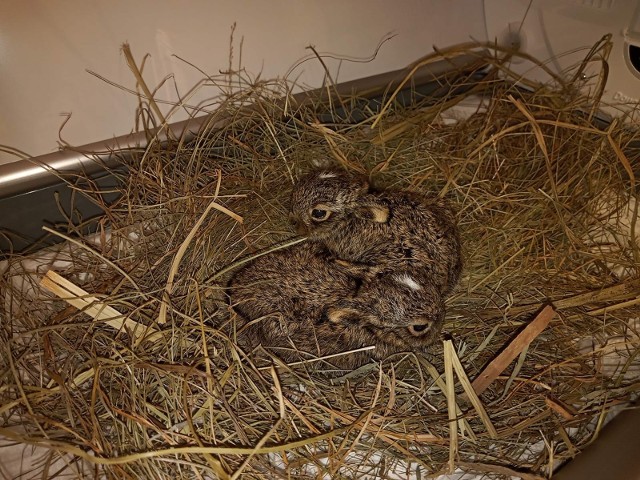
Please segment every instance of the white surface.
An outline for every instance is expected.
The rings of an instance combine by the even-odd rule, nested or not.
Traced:
[[[630,110],[640,102],[640,75],[630,63],[627,54],[629,45],[640,46],[640,2],[636,0],[484,0],[488,37],[504,44],[515,38],[519,38],[522,50],[545,62],[556,73],[573,68],[583,60],[593,45],[605,35],[611,34],[613,46],[608,61],[610,70],[606,89],[602,100],[612,106],[602,109],[611,115]],[[541,69],[532,69],[529,62],[511,65],[520,74],[542,81],[550,80]],[[601,68],[600,63],[595,63],[586,70],[585,88],[593,88]]]
[[[203,77],[197,70],[172,56],[177,54],[212,75],[228,68],[231,26],[236,22],[234,49],[236,68],[242,39],[242,65],[254,76],[262,71],[262,79],[283,76],[296,61],[310,53],[305,47],[312,45],[319,51],[354,57],[370,57],[386,34],[396,35],[383,45],[376,59],[368,63],[342,63],[338,72],[338,61],[327,60],[338,81],[345,81],[401,68],[431,51],[434,45],[442,47],[472,39],[487,40],[481,0],[404,0],[400,3],[381,0],[193,0],[182,2],[163,0],[110,1],[58,0],[3,0],[0,5],[0,103],[3,109],[0,119],[0,144],[9,145],[32,155],[46,154],[57,149],[58,132],[64,120],[63,113],[73,113],[63,132],[63,138],[73,144],[80,145],[131,132],[134,125],[135,97],[101,81],[84,70],[92,70],[118,84],[134,89],[135,82],[120,50],[122,43],[129,42],[138,64],[146,52],[150,54],[144,73],[145,81],[153,88],[166,76],[173,73],[179,90],[183,94]],[[303,83],[313,87],[321,86],[323,73],[318,62],[305,62],[296,72]],[[173,84],[169,81],[157,96],[169,100],[178,99]],[[0,164],[17,159],[0,152]],[[173,117],[170,122],[186,118],[183,114]]]

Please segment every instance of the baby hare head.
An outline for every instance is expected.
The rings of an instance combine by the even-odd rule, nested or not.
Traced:
[[[401,339],[407,344],[417,347],[431,344],[438,336],[444,322],[446,308],[440,290],[427,278],[421,279],[406,271],[393,274],[382,274],[374,282],[366,283],[360,288],[356,296],[336,302],[326,312],[328,320],[334,323],[355,323],[365,329],[376,329],[386,333],[385,342]]]

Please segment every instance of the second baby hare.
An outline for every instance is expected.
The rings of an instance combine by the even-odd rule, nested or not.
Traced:
[[[308,242],[258,257],[235,273],[229,284],[229,294],[232,306],[239,318],[238,336],[241,345],[253,348],[260,345],[287,362],[342,353],[372,345],[375,349],[335,356],[328,361],[341,368],[355,368],[373,359],[382,359],[393,353],[411,351],[424,351],[434,340],[440,329],[444,315],[444,304],[437,288],[418,284],[411,278],[389,276],[374,284],[365,296],[357,297],[363,280],[351,274],[351,269],[333,261],[329,253],[318,244]],[[409,294],[422,290],[423,296],[411,295],[403,301],[410,309],[398,308],[396,295],[384,295],[385,288],[406,288]],[[425,294],[434,296],[433,301],[423,302]]]

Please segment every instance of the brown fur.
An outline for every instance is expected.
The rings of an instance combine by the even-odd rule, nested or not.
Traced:
[[[432,322],[423,331],[413,332],[403,311],[390,304],[385,307],[385,298],[394,299],[399,297],[384,295],[383,291],[395,281],[391,276],[375,283],[377,290],[370,289],[371,298],[357,296],[361,281],[353,273],[353,268],[333,261],[328,252],[317,244],[306,243],[259,257],[238,271],[230,281],[229,290],[233,308],[238,313],[241,344],[251,348],[261,345],[285,361],[294,361],[339,353],[371,345],[375,346],[374,350],[339,356],[328,361],[341,368],[354,368],[374,359],[382,359],[395,352],[424,350],[438,333],[442,318],[439,313],[433,314],[433,306],[415,310],[418,323]],[[365,305],[370,300],[374,306],[363,313]],[[342,318],[330,318],[338,310]],[[415,303],[423,303],[414,295]],[[377,308],[381,315],[375,314]]]
[[[299,232],[307,235],[310,239],[326,248],[339,259],[368,267],[380,273],[410,270],[418,281],[436,285],[444,297],[450,294],[457,283],[462,269],[461,246],[453,210],[444,199],[424,196],[417,193],[398,191],[372,191],[364,177],[351,175],[337,170],[321,170],[306,176],[297,183],[292,193],[290,217]],[[311,217],[310,212],[318,203],[332,211],[328,219],[318,222]],[[379,212],[387,209],[388,215],[381,217]]]

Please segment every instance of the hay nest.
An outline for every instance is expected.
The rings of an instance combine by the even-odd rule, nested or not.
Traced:
[[[208,121],[194,138],[150,139],[147,149],[123,152],[118,200],[109,205],[90,179],[73,180],[74,188],[103,206],[106,213],[89,236],[72,220],[50,232],[67,240],[58,247],[26,256],[10,256],[2,273],[0,435],[15,442],[38,447],[32,473],[47,478],[62,474],[84,478],[310,478],[427,478],[454,471],[475,472],[494,478],[542,478],[593,440],[611,411],[632,404],[640,381],[640,287],[636,220],[637,132],[620,120],[604,126],[596,120],[605,74],[587,94],[580,75],[588,62],[606,65],[607,42],[602,42],[576,70],[545,85],[518,87],[507,65],[513,53],[463,47],[433,54],[424,61],[471,53],[485,66],[483,80],[471,82],[469,71],[447,76],[443,95],[413,96],[406,103],[390,90],[379,103],[355,97],[297,101],[286,82],[241,82],[245,75],[233,74]],[[236,343],[235,320],[223,291],[230,272],[248,256],[294,238],[287,220],[289,187],[298,175],[327,161],[369,173],[379,187],[410,189],[447,196],[458,209],[466,262],[462,282],[449,302],[446,337],[428,356],[409,352],[352,372],[336,372],[329,359],[287,366],[265,352],[244,352]],[[456,122],[447,121],[447,108],[481,95],[475,112]],[[140,112],[150,124],[154,101],[144,100]],[[255,358],[268,358],[271,366],[257,367]]]

